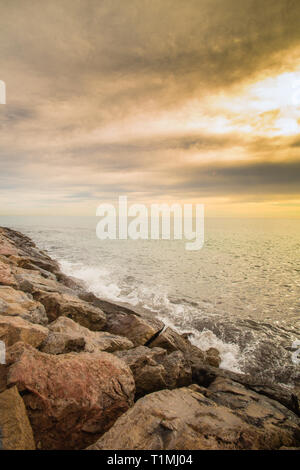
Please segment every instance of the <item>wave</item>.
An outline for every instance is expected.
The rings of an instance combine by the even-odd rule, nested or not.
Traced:
[[[107,268],[89,267],[63,260],[59,260],[63,272],[67,275],[75,277],[83,281],[88,291],[92,292],[99,297],[109,301],[129,304],[133,307],[140,307],[152,312],[168,326],[181,334],[189,332],[191,343],[205,351],[211,348],[215,348],[219,351],[221,359],[220,367],[235,372],[243,373],[241,365],[241,352],[239,346],[233,343],[227,343],[218,338],[214,332],[205,327],[201,332],[192,327],[192,320],[195,316],[196,304],[188,302],[178,303],[170,300],[166,292],[156,292],[147,286],[140,284],[133,276],[127,276],[121,280],[116,281],[112,281],[112,274]]]

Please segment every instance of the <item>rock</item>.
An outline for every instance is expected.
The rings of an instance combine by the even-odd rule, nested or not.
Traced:
[[[4,236],[3,231],[0,231],[0,255],[7,256],[14,255],[18,255],[19,253],[18,249]]]
[[[171,352],[179,350],[185,353],[191,344],[182,336],[173,330],[168,326],[164,331],[159,334],[154,340],[149,343],[149,347],[153,348],[154,347],[159,347]]]
[[[0,315],[0,340],[4,342],[7,348],[15,343],[19,341],[32,345],[33,347],[37,347],[47,338],[48,334],[48,329],[40,325],[31,323],[27,321],[20,317],[16,317]]]
[[[299,443],[299,421],[286,410],[281,415],[280,419],[278,414],[272,423],[272,417],[267,415],[270,410],[268,403],[258,403],[254,400],[248,410],[248,419],[253,414],[253,419],[251,423],[245,420],[242,412],[238,409],[234,411],[227,407],[216,403],[202,394],[203,389],[194,385],[186,388],[159,391],[146,396],[137,401],[134,406],[116,421],[115,425],[88,449],[97,450],[210,450],[278,449],[283,445],[296,447]]]
[[[51,267],[55,266],[55,270],[58,267],[57,263],[49,257],[46,253],[41,250],[37,249],[36,245],[30,238],[23,234],[17,231],[7,228],[0,228],[0,240],[2,236],[13,248],[14,253],[10,253],[11,256],[26,258],[30,258],[34,260],[34,264],[38,264],[45,270],[51,271]]]
[[[40,292],[59,293],[72,293],[72,291],[65,286],[57,282],[53,277],[49,276],[45,277],[39,271],[20,268],[18,266],[15,270],[15,276],[19,289],[34,296],[39,294]]]
[[[16,286],[16,280],[12,273],[10,265],[7,263],[5,263],[0,260],[0,284],[14,286]]]
[[[35,450],[35,444],[33,434],[23,401],[18,392],[17,388],[13,387],[5,391],[0,394],[0,449],[5,450]]]
[[[54,275],[58,272],[60,271],[58,263],[55,261],[50,259],[46,259],[39,257],[28,257],[20,256],[18,257],[14,256],[16,257],[11,257],[12,261],[18,266],[22,268],[32,270],[32,269],[37,270],[39,270],[44,273],[46,272],[51,273]]]
[[[65,317],[60,317],[48,326],[50,333],[40,349],[44,352],[52,354],[60,354],[75,351],[83,350],[87,352],[91,352],[103,351],[110,352],[132,348],[133,346],[132,342],[126,338],[105,332],[94,332],[80,325],[69,318]]]
[[[218,367],[221,361],[219,353],[215,348],[211,348],[207,351],[202,351],[197,347],[191,344],[185,334],[181,335],[174,330],[172,328],[168,327],[158,335],[148,344],[150,348],[159,347],[165,349],[169,352],[180,351],[184,354],[186,358],[191,364],[196,361],[209,364]]]
[[[6,365],[0,362],[0,393],[5,390],[6,390],[7,386],[7,374],[8,370]],[[6,359],[5,360],[6,362]]]
[[[288,389],[272,382],[268,382],[264,379],[262,381],[245,374],[240,374],[225,370],[217,369],[199,361],[192,364],[192,374],[193,382],[201,386],[208,387],[218,378],[229,379],[241,384],[247,388],[274,400],[277,401],[300,417],[299,400],[297,395],[298,391],[294,388]]]
[[[163,323],[156,319],[145,319],[132,313],[128,313],[125,311],[120,310],[119,312],[115,313],[111,313],[107,314],[107,319],[106,330],[110,333],[127,337],[135,346],[144,345],[156,334],[164,327]]]
[[[88,353],[68,354],[55,356],[39,352],[30,346],[23,343],[18,343],[8,349],[7,356],[8,371],[7,380],[8,386],[16,385],[23,397],[33,430],[37,447],[43,449],[81,449],[93,442],[107,430],[111,427],[115,420],[131,406],[133,402],[135,388],[133,376],[128,366],[114,355],[102,352],[92,354]]]
[[[266,432],[274,426],[281,424],[288,428],[288,421],[300,424],[300,420],[295,413],[277,401],[256,392],[237,382],[225,377],[217,377],[208,388],[207,392],[207,396],[212,399],[217,403],[232,409],[243,415],[243,419],[250,424],[254,424],[260,427],[264,427]],[[298,429],[298,436],[300,444],[300,429]],[[290,445],[288,444],[280,444],[283,445]]]
[[[21,291],[12,288],[8,286],[0,286],[0,315],[11,316],[19,316],[24,319],[32,323],[44,325],[48,324],[48,319],[44,308],[42,304],[32,299],[31,295],[28,295]]]
[[[35,296],[45,307],[49,320],[52,321],[56,320],[58,317],[63,316],[70,318],[81,325],[91,330],[96,331],[102,330],[106,323],[106,316],[100,309],[88,303],[81,300],[77,297],[75,295],[63,294],[56,292],[38,292]]]
[[[210,348],[206,351],[205,352],[205,362],[212,366],[217,368],[220,366],[221,360],[220,355],[218,350],[214,348]]]
[[[136,385],[136,398],[140,398],[146,394],[166,388],[175,388],[191,384],[192,378],[191,369],[181,352],[177,351],[167,355],[166,350],[159,348],[151,348],[140,346],[126,351],[117,352],[116,355],[124,360],[130,367],[134,377]]]

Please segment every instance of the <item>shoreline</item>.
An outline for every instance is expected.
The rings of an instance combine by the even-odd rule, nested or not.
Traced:
[[[83,449],[91,446],[95,449],[254,449],[279,449],[283,447],[300,447],[300,413],[297,393],[268,382],[260,382],[254,377],[219,369],[221,355],[213,348],[204,352],[189,342],[187,335],[181,335],[158,319],[139,311],[101,299],[85,289],[83,283],[64,274],[56,261],[37,248],[29,237],[8,228],[0,228],[0,339],[6,346],[6,364],[0,365],[0,430],[4,437],[1,447],[15,449]],[[18,432],[13,436],[13,428],[17,424]]]

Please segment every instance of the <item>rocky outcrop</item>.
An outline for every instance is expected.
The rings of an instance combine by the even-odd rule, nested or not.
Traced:
[[[7,347],[11,346],[17,342],[21,341],[28,344],[32,345],[34,347],[39,347],[42,343],[48,336],[48,329],[40,325],[31,323],[27,321],[20,317],[6,316],[0,315],[0,340],[4,342]]]
[[[121,310],[117,312],[107,314],[107,319],[106,330],[113,334],[125,336],[132,341],[135,346],[145,345],[151,338],[164,328],[164,326],[162,322],[156,319],[148,320],[150,319],[145,319],[133,313],[129,313]]]
[[[9,263],[4,256],[0,256],[0,285],[12,286],[16,286],[17,284],[16,280],[12,272],[11,267]]]
[[[13,387],[1,393],[0,394],[0,450],[35,450],[35,444],[33,434],[23,401],[18,392],[16,387]]]
[[[190,387],[173,390],[165,390],[153,393],[137,401],[134,407],[117,420],[114,426],[93,445],[88,449],[99,450],[126,449],[137,450],[145,449],[154,450],[224,450],[263,449],[278,449],[282,446],[295,446],[299,441],[299,419],[288,410],[281,406],[275,406],[272,401],[257,394],[250,399],[251,404],[246,400],[247,405],[234,409],[214,401],[214,393],[222,393],[219,383],[218,392],[214,391],[210,397],[205,396],[201,387],[194,385]],[[238,405],[243,405],[241,400]]]
[[[21,291],[13,288],[9,286],[0,286],[0,315],[11,316],[18,316],[30,322],[42,325],[46,325],[48,323],[48,319],[45,310],[43,306],[40,302],[33,300],[32,296],[28,295]]]
[[[100,351],[112,352],[121,350],[125,350],[133,347],[133,343],[126,338],[101,331],[97,332],[92,331],[80,325],[69,318],[65,317],[59,317],[58,319],[49,325],[49,334],[47,338],[44,342],[41,348],[42,351],[51,354],[59,354],[82,350],[90,353]]]
[[[55,292],[40,292],[35,294],[35,298],[44,305],[49,321],[55,321],[58,317],[63,316],[70,318],[81,325],[93,331],[98,331],[103,329],[106,324],[106,317],[102,310],[79,299],[75,295],[63,294]]]
[[[147,343],[150,348],[156,347],[160,347],[168,351],[168,352],[181,351],[190,363],[197,362],[204,362],[213,366],[218,367],[221,361],[219,353],[216,349],[212,348],[205,352],[193,345],[185,338],[185,335],[181,335],[171,328],[169,327],[164,330],[151,341]]]
[[[283,449],[300,448],[298,391],[248,376],[220,370],[220,354],[214,347],[204,352],[190,343],[188,333],[182,334],[166,326],[148,312],[133,310],[125,305],[113,304],[85,291],[83,283],[63,274],[56,261],[37,248],[29,238],[12,230],[0,228],[0,341],[4,341],[6,349],[5,364],[0,364],[0,432],[3,448],[81,449],[87,446],[97,449],[148,449],[152,450],[199,449]]]
[[[43,449],[80,449],[93,442],[108,429],[112,426],[116,419],[130,407],[133,402],[135,386],[132,374],[128,366],[114,355],[105,353],[84,353],[60,355],[56,356],[42,353],[23,343],[16,343],[7,353],[8,370],[7,381],[8,386],[17,386],[19,392],[23,394],[25,404],[33,430],[37,447]]]
[[[167,388],[173,388],[180,387],[191,384],[192,380],[192,375],[190,367],[183,355],[180,351],[175,351],[167,356],[167,351],[161,348],[155,348],[151,349],[143,346],[140,346],[127,351],[117,352],[116,355],[124,360],[130,367],[135,379],[136,387],[136,399],[148,393]]]

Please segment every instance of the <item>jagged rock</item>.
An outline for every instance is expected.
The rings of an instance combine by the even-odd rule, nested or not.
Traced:
[[[187,388],[159,391],[146,396],[137,401],[133,407],[117,420],[114,426],[93,445],[88,449],[99,450],[138,450],[142,449],[153,450],[212,450],[278,449],[282,446],[297,446],[299,442],[299,419],[283,406],[280,411],[276,410],[276,414],[273,420],[269,413],[273,411],[272,406],[268,401],[259,402],[260,397],[253,397],[247,409],[247,417],[244,416],[245,409],[232,411],[231,409],[216,403],[202,394],[203,389],[194,385]]]
[[[191,384],[192,380],[192,376],[191,369],[188,364],[183,355],[179,350],[167,355],[166,350],[159,348],[151,348],[140,346],[130,350],[117,352],[116,355],[124,360],[130,367],[134,376],[136,385],[136,399],[146,394],[166,388],[175,388]]]
[[[85,351],[86,343],[84,337],[76,336],[65,333],[60,333],[50,332],[48,336],[43,343],[39,349],[44,353],[57,355],[58,354],[66,354],[72,352],[80,352]]]
[[[4,263],[4,262],[0,260],[0,284],[12,286],[16,286],[17,283],[15,278],[12,272],[11,267],[8,263]]]
[[[52,354],[60,354],[69,352],[83,350],[87,352],[91,352],[103,351],[110,352],[132,348],[133,346],[131,341],[124,337],[118,336],[105,332],[94,332],[80,325],[69,318],[65,317],[60,317],[48,326],[50,333],[40,349],[44,352]]]
[[[42,275],[39,271],[20,268],[18,266],[15,270],[15,276],[19,289],[34,296],[38,295],[41,292],[58,293],[72,293],[72,291],[65,286],[59,283],[54,279],[48,276],[48,278]]]
[[[219,376],[210,384],[207,390],[207,396],[212,399],[217,403],[238,411],[243,414],[245,420],[251,424],[255,421],[255,424],[259,426],[280,423],[289,418],[300,424],[300,419],[288,408],[279,402],[261,393],[258,393],[242,384],[228,378]],[[299,430],[298,436],[300,444],[300,428]]]
[[[35,296],[45,307],[49,321],[55,321],[58,317],[63,316],[70,318],[81,325],[91,330],[96,331],[102,330],[106,323],[106,316],[100,309],[88,303],[81,300],[77,297],[75,295],[63,294],[56,292],[38,292]]]
[[[169,352],[180,351],[184,354],[187,359],[191,364],[195,361],[205,363],[218,367],[221,361],[219,353],[215,348],[210,348],[207,352],[202,351],[198,348],[190,343],[186,337],[186,335],[181,335],[172,329],[173,328],[168,327],[157,336],[149,344],[150,348],[156,347],[160,347],[167,350]]]
[[[19,316],[24,319],[32,323],[44,325],[48,324],[48,319],[45,310],[43,306],[40,302],[33,300],[31,296],[21,291],[12,288],[8,286],[0,286],[0,315],[11,316]]]
[[[107,313],[107,319],[106,330],[114,334],[124,336],[131,340],[134,346],[144,345],[156,334],[164,327],[163,323],[156,319],[151,320],[149,319],[145,319],[132,313],[123,312],[121,309],[119,312],[113,313]]]
[[[48,329],[40,325],[31,323],[27,321],[20,317],[16,317],[0,315],[0,340],[5,342],[6,348],[10,346],[19,341],[32,345],[34,347],[38,347],[45,340],[48,335]]]
[[[31,423],[38,449],[80,449],[90,444],[111,427],[115,420],[131,406],[133,402],[135,388],[133,376],[128,366],[114,355],[106,353],[84,353],[60,355],[56,356],[43,353],[23,343],[18,343],[8,349],[7,356],[8,369],[7,382],[8,386],[17,385],[19,392],[23,393],[24,401]]]
[[[16,387],[13,387],[1,393],[0,394],[0,450],[35,450],[35,444],[31,427],[22,398],[20,396]]]
[[[209,349],[205,351],[205,362],[214,367],[218,368],[220,365],[221,361],[220,354],[218,350],[214,348],[209,348]]]
[[[263,382],[255,377],[254,378],[249,375],[236,373],[231,371],[218,369],[198,361],[192,364],[192,376],[193,382],[201,386],[208,387],[218,378],[229,379],[241,384],[247,388],[274,400],[277,401],[300,417],[299,400],[297,394],[297,390],[285,388],[277,384],[271,382],[267,382],[264,378]]]
[[[39,257],[19,257],[14,259],[16,260],[18,266],[27,269],[32,269],[31,266],[34,266],[34,269],[41,269],[42,271],[43,272],[47,272],[46,271],[55,275],[60,270],[57,262],[49,258],[50,259],[46,259]]]
[[[18,255],[19,253],[18,249],[12,244],[10,240],[9,240],[5,237],[3,229],[1,229],[0,232],[0,255],[7,256],[14,255]]]
[[[189,347],[190,343],[181,335],[176,332],[169,327],[168,327],[155,338],[148,346],[152,348],[155,347],[159,347],[164,349],[169,352],[173,352],[179,350],[185,353]]]

